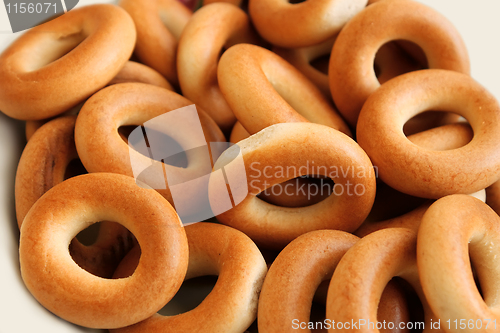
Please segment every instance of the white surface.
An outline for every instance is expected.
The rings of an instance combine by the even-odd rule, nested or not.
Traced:
[[[14,180],[16,168],[24,142],[24,130],[22,122],[12,120],[0,114],[0,176],[1,181],[0,192],[0,267],[2,268],[0,278],[0,333],[49,332],[53,333],[84,332],[101,332],[94,330],[89,330],[72,325],[51,314],[38,304],[26,290],[20,277],[18,259],[18,239],[19,235],[15,218],[14,203]],[[471,60],[473,77],[493,93],[496,97],[500,99],[500,82],[497,77],[500,73],[500,47],[497,43],[496,34],[500,29],[500,22],[497,18],[500,8],[500,1],[494,0],[487,0],[475,1],[473,6],[471,0],[420,0],[443,14],[454,23],[461,33],[468,47]],[[3,13],[0,9],[0,52],[17,36],[13,34],[1,32],[5,23]],[[81,0],[78,6],[98,2],[91,0]]]

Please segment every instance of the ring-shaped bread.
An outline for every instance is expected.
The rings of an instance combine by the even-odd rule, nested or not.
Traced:
[[[0,110],[11,117],[24,120],[36,120],[49,118],[62,113],[81,102],[103,87],[116,75],[131,56],[136,40],[135,24],[123,9],[109,4],[101,4],[74,9],[55,19],[30,29],[9,46],[0,56]]]
[[[65,116],[50,121],[41,127],[39,131],[27,144],[19,161],[15,183],[15,198],[17,221],[20,229],[26,215],[36,201],[47,191],[54,186],[64,181],[71,162],[78,158],[74,141],[74,132],[76,116]],[[84,245],[76,238],[71,241],[69,248],[72,257],[79,266],[91,273],[101,277],[110,278],[119,263],[124,256],[132,247],[134,242],[128,230],[115,222],[102,221],[95,242],[88,246]]]
[[[171,91],[151,85],[139,83],[125,83],[108,87],[95,94],[85,103],[78,116],[75,129],[75,141],[78,153],[83,164],[89,172],[110,172],[122,174],[134,177],[131,160],[138,166],[142,166],[146,169],[154,164],[157,167],[164,168],[171,179],[197,179],[210,173],[212,169],[209,157],[202,154],[187,154],[188,164],[186,168],[157,162],[150,157],[130,148],[129,144],[123,140],[118,131],[121,126],[140,126],[147,121],[170,112],[194,104],[187,99]],[[187,152],[194,144],[199,146],[200,133],[195,132],[191,125],[196,123],[197,119],[191,119],[189,115],[185,120],[178,116],[175,123],[158,124],[162,133],[169,135]],[[216,123],[200,108],[197,113],[203,132],[205,143],[216,142],[225,142],[225,138]],[[159,180],[157,173],[150,173],[152,179],[143,179],[150,186],[161,183],[162,187],[153,187],[171,203],[174,204],[170,189],[162,172]],[[198,190],[194,185],[182,193],[188,200],[195,201]],[[159,156],[163,159],[169,156]],[[165,143],[156,143],[162,145]]]
[[[500,246],[500,219],[496,213],[482,201],[467,195],[452,195],[437,200],[427,211],[423,217],[418,233],[417,254],[418,267],[423,290],[431,307],[437,316],[453,331],[455,319],[460,325],[464,320],[467,324],[467,332],[498,332],[498,327],[496,322],[500,321]],[[474,267],[482,291],[480,295],[473,276],[472,267]]]
[[[210,204],[219,221],[243,231],[258,244],[268,247],[280,249],[300,235],[313,230],[324,229],[334,229],[352,232],[361,224],[368,214],[373,204],[375,193],[375,175],[372,164],[366,154],[351,138],[340,132],[326,126],[310,123],[282,123],[268,127],[225,151],[215,164],[214,171],[223,168],[225,175],[235,175],[242,174],[240,160],[233,157],[240,154],[243,159],[246,177],[234,177],[234,181],[230,184],[232,191],[242,188],[248,188],[248,195],[238,199],[239,191],[232,192],[236,205],[231,209],[224,212],[228,200],[225,180],[217,173],[212,173],[209,184]],[[275,185],[293,178],[308,174],[330,177],[335,183],[330,196],[318,203],[305,207],[294,208],[277,206],[265,202],[257,197],[259,193]],[[311,190],[305,187],[304,191]]]
[[[290,0],[249,0],[249,12],[253,22],[260,35],[274,45],[290,48],[309,46],[321,43],[337,34],[350,19],[363,10],[367,3],[367,0],[326,0],[306,1],[299,3],[290,3]]]
[[[330,87],[333,99],[340,112],[351,126],[355,126],[361,109],[366,100],[380,85],[374,70],[374,61],[377,51],[387,42],[395,40],[407,40],[419,45],[427,57],[429,69],[444,69],[469,74],[470,68],[468,53],[465,45],[458,31],[444,16],[429,7],[412,0],[382,0],[369,6],[347,23],[343,30],[339,34],[332,50],[329,69]]]
[[[317,230],[300,236],[283,249],[270,267],[263,284],[259,299],[258,326],[261,333],[275,333],[294,332],[305,323],[309,323],[312,303],[316,292],[321,283],[330,279],[338,263],[342,257],[360,238],[345,232],[333,230]],[[409,317],[404,305],[404,298],[393,284],[388,284],[381,298],[378,311],[378,319],[394,322],[399,322]]]
[[[248,237],[238,230],[222,225],[200,222],[185,227],[189,248],[189,264],[186,279],[209,275],[217,275],[218,279],[213,289],[197,307],[187,312],[172,316],[164,316],[157,314],[137,324],[113,331],[119,333],[149,332],[153,333],[164,332],[174,333],[197,332],[201,327],[204,333],[237,333],[244,332],[257,317],[257,308],[258,298],[267,270],[265,260],[256,245]],[[139,259],[140,253],[136,247],[121,263],[114,276],[127,276],[132,273]]]
[[[220,56],[222,50],[238,43],[258,43],[259,39],[252,27],[248,16],[242,9],[231,4],[223,3],[215,3],[208,6],[204,6],[197,11],[186,26],[179,41],[177,66],[179,83],[184,96],[203,108],[216,122],[224,132],[228,132],[236,121],[234,114],[224,98],[219,88],[217,77],[217,68]]]
[[[177,48],[179,40],[183,30],[192,16],[192,11],[178,0],[121,0],[119,5],[129,13],[135,24],[137,32],[137,42],[135,48],[134,53],[142,63],[154,69],[167,78],[172,85],[177,86],[178,84],[176,63],[177,59]]]
[[[357,139],[359,144],[366,152],[378,169],[380,177],[386,184],[401,192],[420,197],[436,199],[446,195],[458,193],[469,194],[484,189],[500,178],[500,107],[496,99],[483,87],[467,75],[447,70],[423,70],[405,74],[393,79],[382,86],[367,100],[360,115],[357,128]],[[468,120],[475,135],[468,144],[460,148],[444,151],[429,150],[413,143],[403,134],[403,125],[412,117],[427,110],[446,111],[457,113]]]
[[[117,174],[95,173],[70,178],[50,189],[35,203],[22,224],[19,250],[21,274],[26,286],[31,293],[44,307],[65,320],[85,327],[110,329],[131,325],[151,316],[173,297],[181,285],[188,266],[188,246],[186,236],[180,220],[172,206],[154,190],[139,187],[133,178]],[[78,266],[69,254],[68,245],[79,232],[93,223],[102,220],[115,221],[121,224],[134,234],[142,251],[141,259],[133,275],[122,279],[104,279],[91,274]]]
[[[253,134],[273,124],[288,122],[304,122],[308,121],[329,126],[351,136],[349,128],[333,106],[315,85],[293,66],[282,58],[270,51],[258,46],[246,44],[237,44],[228,49],[221,57],[218,68],[219,87],[237,119],[249,133]]]
[[[423,307],[425,319],[423,332],[427,333],[434,331],[429,322],[437,319],[427,303],[420,284],[416,258],[416,245],[417,233],[412,230],[401,228],[391,228],[377,231],[362,238],[343,256],[333,274],[328,290],[326,312],[326,318],[336,323],[358,323],[359,332],[381,332],[377,328],[377,308],[382,294],[386,286],[393,277],[400,277],[409,283],[419,297]],[[328,332],[337,332],[339,326],[335,326]]]

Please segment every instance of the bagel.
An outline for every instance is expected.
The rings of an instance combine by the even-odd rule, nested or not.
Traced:
[[[330,87],[333,99],[340,112],[351,126],[355,126],[361,109],[366,100],[380,85],[373,68],[373,61],[377,52],[381,46],[390,41],[403,39],[413,42],[422,48],[428,59],[428,68],[451,70],[466,74],[470,73],[470,66],[467,50],[463,41],[455,27],[443,16],[432,9],[420,3],[410,0],[383,0],[370,5],[350,21],[346,25],[339,34],[332,51],[329,69]]]
[[[42,126],[40,130],[26,146],[20,159],[16,173],[15,188],[15,198],[17,221],[20,229],[26,215],[36,201],[47,191],[54,186],[64,181],[70,164],[73,160],[78,159],[74,139],[75,116],[68,116],[55,119]],[[91,246],[85,246],[76,238],[72,240],[69,246],[70,253],[76,263],[88,272],[101,277],[110,278],[122,258],[134,246],[134,241],[127,229],[116,223],[103,220],[100,225],[96,241]]]
[[[377,307],[384,289],[390,280],[394,277],[399,277],[407,281],[413,288],[421,300],[425,318],[424,323],[425,327],[423,332],[434,332],[433,328],[430,323],[437,320],[425,298],[419,280],[416,258],[416,232],[408,229],[398,228],[392,228],[377,231],[359,240],[342,258],[336,268],[330,283],[327,296],[326,317],[336,324],[341,323],[359,323],[358,327],[360,332],[378,332]],[[328,332],[334,332],[341,327],[334,326]],[[390,329],[400,328],[395,325]],[[400,327],[410,329],[412,327]]]
[[[418,233],[417,254],[418,267],[423,290],[432,309],[445,325],[445,329],[451,331],[458,330],[459,325],[464,321],[468,324],[467,331],[472,332],[498,332],[495,321],[500,319],[500,305],[498,299],[498,292],[500,288],[500,258],[498,244],[500,240],[500,218],[492,209],[478,199],[463,195],[452,195],[437,200],[427,211],[423,217]],[[482,292],[480,295],[474,279],[471,265],[475,269]]]
[[[367,100],[360,115],[357,128],[358,143],[366,152],[378,169],[381,180],[398,191],[423,198],[439,198],[446,195],[458,193],[468,194],[484,189],[500,178],[500,107],[497,101],[488,91],[467,75],[451,71],[439,70],[423,70],[402,75],[384,84]],[[456,149],[438,152],[420,147],[410,142],[405,136],[402,130],[404,123],[415,115],[429,109],[440,111],[452,111],[466,118],[473,129],[474,137],[467,145]]]
[[[367,216],[372,206],[375,194],[375,175],[370,161],[364,152],[352,139],[336,130],[322,125],[307,123],[283,123],[271,126],[229,148],[221,156],[215,164],[214,171],[224,167],[224,174],[233,175],[232,189],[248,188],[248,196],[240,198],[240,192],[233,191],[235,206],[229,210],[232,205],[221,173],[212,172],[209,183],[209,196],[212,209],[217,216],[218,221],[243,231],[259,245],[280,249],[297,237],[309,231],[321,229],[336,229],[350,232],[355,230]],[[326,199],[311,206],[296,208],[281,207],[269,204],[256,197],[262,191],[284,181],[307,174],[312,174],[330,177],[336,183],[332,194]],[[247,177],[236,177],[241,171],[239,161],[235,156],[242,156]]]
[[[207,275],[217,275],[218,279],[213,289],[200,305],[188,312],[173,316],[164,316],[157,314],[141,322],[131,326],[114,330],[117,333],[152,332],[177,332],[182,333],[199,331],[202,326],[204,332],[216,332],[239,333],[245,331],[257,317],[257,309],[258,297],[267,269],[264,259],[255,244],[244,234],[232,228],[226,226],[203,222],[190,225],[185,227],[189,248],[189,263],[186,279]],[[140,253],[139,248],[135,248],[122,262],[114,275],[120,277],[130,275],[134,270],[139,260]]]
[[[258,46],[246,44],[237,44],[228,49],[221,57],[218,68],[218,74],[219,86],[227,102],[233,111],[236,117],[251,135],[273,124],[287,122],[302,122],[309,121],[329,126],[346,134],[351,135],[348,127],[330,103],[321,93],[316,86],[295,68],[283,59],[270,51]]]
[[[294,48],[314,45],[323,42],[338,33],[346,23],[366,6],[368,0],[328,0],[304,2],[293,4],[286,0],[249,0],[249,12],[253,22],[260,35],[274,45],[290,48]]]
[[[126,83],[108,87],[93,95],[85,104],[81,110],[75,126],[75,141],[78,153],[83,164],[89,172],[113,172],[137,178],[156,189],[174,206],[171,190],[171,184],[188,180],[194,180],[177,192],[177,196],[186,199],[177,201],[176,209],[181,218],[185,217],[179,202],[191,202],[188,213],[195,213],[192,208],[203,210],[202,206],[196,204],[198,199],[202,200],[204,193],[199,188],[209,181],[205,177],[211,172],[212,167],[208,148],[187,153],[188,164],[186,168],[167,164],[153,160],[155,156],[159,159],[166,159],[171,155],[184,151],[188,152],[194,148],[198,148],[213,142],[225,142],[225,138],[216,123],[201,109],[190,114],[191,109],[176,110],[193,104],[189,100],[171,91],[150,85],[138,83]],[[136,149],[123,140],[118,131],[121,126],[141,125],[151,120],[145,127],[149,140],[153,140],[153,132],[157,129],[175,140],[181,146],[180,151],[171,152],[170,146],[163,141],[151,145],[169,150],[164,157],[148,151],[142,131],[137,132],[143,141],[138,143]],[[164,118],[152,119],[175,110],[175,122],[161,123]],[[219,155],[212,148],[212,156],[215,160]],[[136,170],[147,170],[139,175]],[[137,151],[138,147],[143,147],[142,153]],[[163,169],[170,180],[166,181]],[[164,135],[156,140],[166,140]]]
[[[133,178],[115,174],[95,173],[71,178],[51,188],[30,209],[21,227],[20,245],[19,252],[21,275],[28,290],[47,309],[67,321],[91,328],[115,328],[127,326],[148,318],[159,310],[179,289],[186,272],[188,263],[188,248],[186,236],[179,218],[169,203],[155,191],[138,187]],[[72,259],[68,251],[68,245],[78,232],[95,222],[102,220],[116,221],[131,231],[137,239],[142,251],[141,260],[133,275],[123,279],[104,279],[91,274],[80,268]]]
[[[117,6],[101,4],[74,9],[55,19],[30,29],[8,47],[0,56],[0,110],[11,117],[23,120],[38,120],[52,117],[62,113],[81,102],[106,85],[120,70],[132,54],[136,39],[134,24],[129,15]]]
[[[300,328],[300,323],[310,323],[310,313],[314,295],[321,282],[329,280],[342,256],[358,241],[357,237],[345,232],[333,230],[319,230],[310,232],[299,237],[293,241],[280,253],[271,266],[264,282],[259,300],[258,323],[259,333],[275,333],[293,332]],[[392,284],[388,284],[379,304],[379,319],[395,322],[399,322],[409,317],[402,295]]]
[[[230,107],[225,100],[218,86],[217,77],[217,64],[222,50],[238,43],[259,43],[260,40],[253,29],[247,14],[236,6],[226,3],[215,3],[208,6],[204,6],[197,11],[186,26],[178,44],[178,57],[177,64],[179,83],[184,96],[203,108],[216,122],[224,132],[229,131],[236,121],[235,117]]]
[[[119,5],[129,13],[135,24],[137,31],[137,42],[135,48],[134,53],[141,62],[154,69],[167,78],[172,85],[177,86],[178,82],[176,64],[177,44],[184,28],[192,16],[192,11],[190,10],[178,0],[152,0],[148,1],[136,0],[121,0]]]

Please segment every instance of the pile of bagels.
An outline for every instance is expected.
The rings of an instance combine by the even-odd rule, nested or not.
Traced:
[[[428,332],[498,332],[500,325],[500,138],[500,105],[490,92],[470,77],[469,54],[456,28],[441,14],[415,0],[332,0],[312,1],[256,0],[204,0],[194,12],[179,0],[122,0],[117,4],[84,5],[24,33],[0,54],[0,111],[13,118],[26,121],[26,144],[15,175],[15,206],[20,233],[19,254],[22,280],[35,299],[54,314],[76,325],[119,332],[286,332],[303,331],[408,332],[416,328]],[[155,131],[184,147],[191,145],[188,126],[201,126],[204,143],[231,142],[232,146],[217,153],[213,148],[209,167],[188,155],[184,167],[156,161],[131,143],[131,130],[172,111],[187,110],[194,104],[198,122],[173,121]],[[174,183],[159,189],[135,178],[131,160],[135,157],[145,164],[159,163],[162,171],[191,177],[209,175],[207,193],[215,218],[190,224],[183,223],[174,198]],[[209,295],[189,312],[168,316],[157,314],[177,293],[185,280],[210,275],[218,278]],[[85,245],[76,235],[100,221],[95,241]],[[197,191],[183,191],[184,198],[196,203]],[[225,200],[231,203],[230,209],[217,209]]]

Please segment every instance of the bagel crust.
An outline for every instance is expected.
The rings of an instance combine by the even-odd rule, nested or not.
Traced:
[[[46,308],[63,319],[76,324],[92,328],[116,328],[130,325],[150,317],[174,296],[181,285],[187,269],[188,259],[187,239],[179,218],[170,204],[155,191],[139,187],[133,178],[115,174],[96,173],[71,178],[50,189],[35,203],[22,224],[19,250],[21,274],[26,286],[33,296]],[[91,274],[79,267],[70,256],[67,245],[82,230],[91,224],[102,220],[115,221],[121,224],[134,234],[142,250],[140,263],[132,276],[122,279],[104,279]]]

